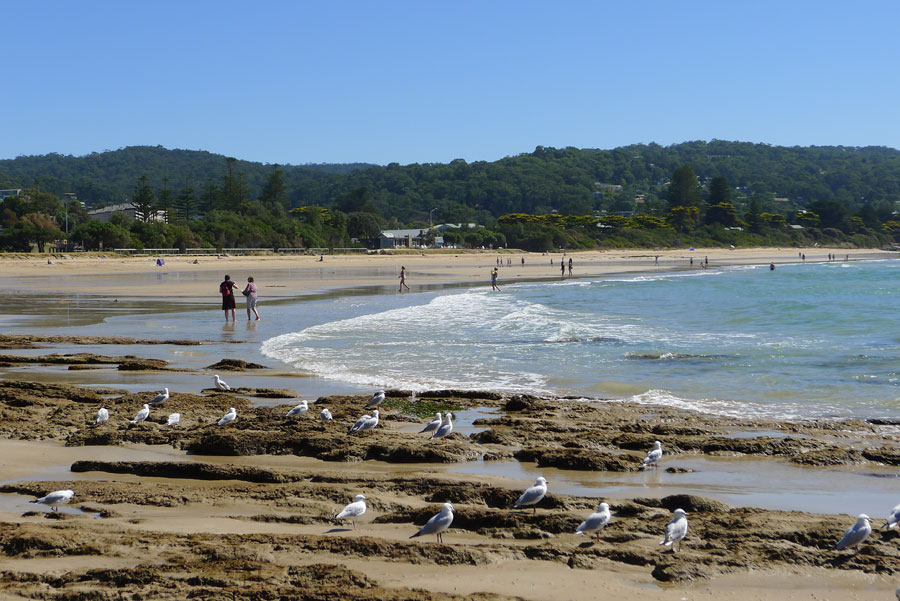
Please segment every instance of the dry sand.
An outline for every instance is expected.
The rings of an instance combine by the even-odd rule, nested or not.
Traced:
[[[447,474],[420,464],[395,465],[369,461],[337,463],[290,455],[233,457],[188,455],[171,445],[121,441],[115,446],[65,446],[48,431],[34,430],[38,440],[19,440],[7,431],[0,441],[0,481],[22,492],[0,494],[0,599],[108,599],[122,593],[157,599],[205,598],[386,599],[494,599],[563,600],[607,598],[624,600],[892,600],[900,564],[896,535],[881,538],[854,560],[845,560],[821,546],[844,528],[847,517],[751,511],[729,519],[748,522],[770,515],[786,533],[796,528],[805,538],[773,541],[771,564],[765,559],[766,539],[755,538],[753,554],[702,536],[728,527],[712,512],[701,512],[684,554],[672,558],[660,556],[656,531],[668,512],[618,501],[626,510],[599,545],[585,547],[573,536],[561,532],[543,540],[543,519],[576,520],[594,500],[558,495],[558,505],[540,511],[533,533],[520,539],[498,538],[464,527],[450,529],[445,550],[431,540],[408,542],[415,525],[400,518],[408,512],[432,511],[436,503],[403,492],[402,479],[442,478],[448,481],[511,489],[520,484],[509,479]],[[161,269],[148,258],[99,258],[92,256],[44,259],[0,259],[0,284],[30,294],[70,292],[115,296],[212,297],[224,272],[239,282],[254,274],[265,297],[298,296],[317,291],[356,286],[396,286],[400,265],[406,265],[413,291],[447,284],[486,282],[498,256],[514,262],[501,270],[500,280],[557,278],[560,255],[488,252],[359,256],[291,257],[268,256],[185,259],[169,256]],[[799,252],[809,261],[824,261],[830,249],[677,250],[573,253],[576,278],[628,272],[692,268],[708,255],[710,266],[797,262]],[[68,466],[81,459],[100,462],[185,461],[277,471],[301,476],[299,481],[281,485],[147,476],[94,471],[72,475]],[[74,511],[57,520],[23,513],[28,495],[69,484],[77,487],[86,510],[104,509],[107,517],[95,518]],[[372,497],[371,509],[356,532],[328,523],[327,516],[362,488]],[[652,565],[634,565],[641,556],[687,573],[695,566],[716,565],[713,576],[666,584],[651,575]],[[74,403],[64,394],[48,405],[50,421],[76,437],[89,430],[51,407],[75,404],[80,412],[96,410],[84,400]],[[41,399],[14,395],[0,403],[0,424],[41,404]],[[893,253],[836,249],[834,253],[854,259],[896,257]],[[461,502],[462,516],[503,510]],[[408,433],[409,422],[387,420],[387,429]],[[125,396],[119,402],[130,411],[138,406],[138,397]],[[447,442],[451,448],[469,448],[473,445],[462,437]],[[205,401],[183,395],[182,403],[221,403],[215,396]],[[259,419],[275,419],[275,410],[258,409]],[[178,281],[178,285],[160,287],[159,274]],[[668,429],[678,419],[669,416],[659,422]],[[150,441],[161,428],[149,423]],[[366,444],[385,444],[381,433]]]
[[[113,296],[198,297],[216,296],[218,284],[226,273],[243,286],[248,276],[255,276],[262,297],[292,297],[318,291],[356,287],[398,288],[400,266],[406,266],[409,284],[414,291],[447,284],[490,283],[490,272],[498,258],[513,262],[500,268],[500,283],[530,279],[558,279],[562,253],[541,254],[510,251],[431,251],[426,253],[325,255],[321,262],[314,256],[277,255],[205,257],[180,257],[165,257],[165,266],[157,268],[154,257],[116,257],[98,254],[74,255],[46,258],[0,258],[0,283],[4,288],[27,292],[70,292]],[[573,275],[578,278],[632,272],[699,268],[707,257],[711,268],[731,265],[799,262],[802,253],[808,262],[825,261],[829,252],[855,260],[866,258],[896,258],[897,253],[867,249],[783,248],[756,248],[752,249],[638,250],[574,252],[566,254],[566,261],[573,257]]]

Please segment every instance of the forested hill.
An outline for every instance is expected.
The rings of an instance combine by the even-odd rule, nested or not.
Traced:
[[[198,189],[209,180],[220,182],[227,157],[205,151],[167,149],[160,146],[133,146],[113,151],[95,152],[85,156],[52,154],[33,156],[22,156],[9,160],[0,160],[0,188],[31,188],[37,185],[43,191],[59,195],[71,191],[90,206],[119,202],[131,196],[141,176],[146,176],[155,189],[166,185],[173,190],[184,188],[186,183]],[[292,190],[304,186],[315,189],[315,182],[333,175],[343,175],[372,165],[358,164],[314,164],[298,166],[281,165],[285,179]],[[237,160],[233,167],[240,173],[249,192],[254,198],[259,195],[273,166],[260,163]]]
[[[287,195],[291,205],[342,206],[338,200],[362,191],[365,207],[401,222],[427,220],[430,210],[437,209],[436,217],[445,221],[483,221],[509,213],[558,213],[580,215],[601,209],[620,211],[632,209],[636,194],[645,196],[647,210],[661,205],[673,171],[688,162],[703,183],[716,176],[726,177],[739,208],[755,199],[773,210],[800,207],[815,201],[837,201],[851,208],[900,201],[900,151],[883,147],[786,147],[714,140],[689,142],[664,147],[656,144],[627,146],[611,150],[538,147],[535,151],[490,162],[453,161],[449,163],[375,166],[365,164],[282,166]],[[207,182],[221,182],[226,169],[226,157],[202,151],[169,150],[159,147],[133,147],[79,157],[52,154],[0,161],[0,187],[33,187],[37,179],[42,190],[55,193],[74,192],[91,206],[130,197],[143,174],[153,188],[182,189],[186,181],[197,190]],[[237,160],[232,166],[253,198],[257,198],[273,166]]]

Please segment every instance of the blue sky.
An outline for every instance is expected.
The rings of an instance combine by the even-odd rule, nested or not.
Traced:
[[[882,145],[900,149],[900,35],[900,1],[810,2],[532,2],[528,1],[378,2],[85,1],[81,2],[13,2],[5,4],[0,64],[0,158],[54,152],[79,155],[138,144],[205,150],[254,161],[289,164],[332,162],[412,163],[492,160],[533,150],[535,146],[610,148],[635,143],[671,144],[689,140],[725,139],[785,145]]]

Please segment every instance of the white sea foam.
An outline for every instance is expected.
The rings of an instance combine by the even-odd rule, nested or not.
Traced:
[[[666,390],[652,389],[623,400],[640,404],[674,407],[709,414],[746,419],[750,418],[786,420],[795,420],[819,418],[843,418],[851,415],[847,409],[826,405],[818,405],[814,407],[805,404],[781,403],[774,405],[733,400],[711,399],[688,399],[677,396]]]

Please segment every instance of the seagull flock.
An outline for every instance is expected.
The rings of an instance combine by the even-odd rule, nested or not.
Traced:
[[[659,544],[670,548],[673,553],[679,551],[688,531],[687,513],[682,509],[674,509],[672,518],[665,527],[664,538]],[[833,548],[837,551],[852,547],[859,553],[859,547],[872,533],[871,519],[866,514],[861,514],[854,525],[848,528]],[[452,524],[455,511],[451,503],[444,503],[440,511],[428,520],[411,538],[434,534],[439,544],[444,544],[442,535]],[[579,524],[574,533],[579,535],[592,534],[599,542],[601,530],[611,522],[610,506],[605,502],[601,502],[595,511]],[[376,392],[364,407],[372,413],[361,416],[349,429],[347,433],[356,434],[374,429],[378,426],[380,414],[378,407],[386,400],[385,391]],[[537,505],[546,497],[549,482],[542,476],[537,478],[534,484],[525,490],[513,505],[514,510],[531,508],[537,514]],[[430,435],[429,440],[446,438],[453,430],[452,416],[450,412],[438,413],[417,433]],[[356,530],[356,522],[366,511],[366,496],[359,494],[339,512],[333,515],[332,519],[338,521],[349,520]],[[71,490],[58,490],[30,502],[47,505],[55,512],[59,506],[68,503],[76,493]],[[169,390],[165,387],[164,391],[145,404],[130,423],[135,425],[149,418],[151,405],[161,405],[169,399]],[[642,461],[642,468],[658,467],[663,451],[661,441],[655,441],[653,447]],[[308,401],[304,400],[288,411],[286,418],[300,418],[309,411]],[[891,511],[883,528],[890,529],[900,525],[900,505],[896,505]],[[227,426],[237,419],[237,410],[233,407],[217,421],[217,426]],[[109,420],[110,413],[104,406],[96,413],[95,426],[101,425]],[[213,379],[216,390],[231,391],[231,387],[216,374]],[[181,416],[178,412],[168,416],[166,426],[178,426]],[[318,416],[321,421],[333,421],[330,409],[323,408]],[[900,601],[900,587],[896,594]]]

